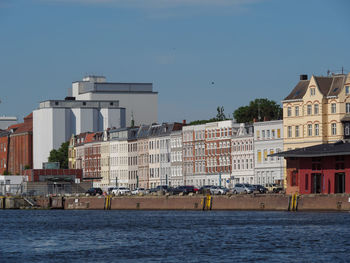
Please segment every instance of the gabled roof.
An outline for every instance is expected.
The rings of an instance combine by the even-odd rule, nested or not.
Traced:
[[[346,79],[346,75],[342,74],[341,75],[327,76],[328,77],[318,76],[313,76],[321,93],[325,96],[337,96],[341,91],[344,85]],[[296,86],[292,91],[284,100],[293,100],[302,99],[304,96],[307,90],[308,86],[310,82],[309,80],[300,80]]]
[[[309,147],[301,148],[293,150],[278,153],[268,156],[296,157],[314,157],[333,156],[346,155],[350,155],[350,143],[342,141],[338,141],[338,142],[330,144],[321,144]]]
[[[310,81],[308,80],[300,80],[293,90],[292,91],[284,100],[293,100],[302,99],[305,94],[308,87]]]

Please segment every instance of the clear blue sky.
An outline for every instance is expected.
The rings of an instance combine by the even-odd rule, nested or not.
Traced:
[[[328,69],[338,72],[342,66],[349,71],[350,45],[350,1],[344,0],[132,0],[0,0],[0,99],[0,115],[16,116],[22,118],[36,108],[40,101],[48,99],[64,99],[72,81],[80,80],[86,73],[104,74],[110,82],[153,82],[155,90],[159,92],[159,121],[174,121],[203,119],[215,116],[217,106],[224,105],[226,115],[255,98],[264,97],[280,102],[297,83],[300,74],[325,75]]]

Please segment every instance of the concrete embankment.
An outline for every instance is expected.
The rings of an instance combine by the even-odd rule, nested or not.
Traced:
[[[82,197],[37,197],[33,198],[11,197],[0,197],[0,209],[38,208],[45,209],[87,210],[184,210],[255,210],[278,211],[350,211],[350,195],[346,194],[326,195],[312,195],[292,196],[276,194],[268,194],[264,195],[243,195],[221,196],[205,196],[201,195],[187,196],[130,196],[114,197],[110,196]]]

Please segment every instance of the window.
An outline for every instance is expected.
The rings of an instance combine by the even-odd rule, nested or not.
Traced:
[[[350,123],[345,123],[344,126],[345,124],[344,133],[347,137],[348,136],[350,135]]]
[[[312,124],[308,124],[307,126],[308,130],[308,136],[312,136]]]
[[[295,116],[299,116],[299,106],[296,106],[295,109]]]
[[[291,115],[291,107],[288,107],[287,110],[287,116],[290,117]]]
[[[310,95],[313,96],[315,95],[315,88],[311,88],[310,91]]]
[[[350,92],[350,86],[346,86],[345,88],[345,92],[347,96]]]
[[[336,135],[337,134],[336,123],[332,123],[331,127],[331,131],[332,135]]]
[[[312,113],[312,105],[307,105],[307,115],[311,115]]]
[[[258,163],[261,163],[261,159],[262,155],[261,157],[261,151],[259,150],[257,154],[258,158],[257,162],[258,160]]]
[[[336,113],[336,103],[332,103],[331,106],[331,112],[332,114]]]
[[[296,126],[295,129],[295,137],[299,137],[299,126]]]
[[[316,116],[319,112],[319,106],[320,105],[316,104],[314,106],[314,113]]]
[[[267,138],[270,138],[270,130],[267,130]]]
[[[308,174],[306,174],[305,177],[305,190],[308,190],[308,185],[309,179],[308,178]]]
[[[314,130],[315,136],[317,136],[319,135],[319,124],[315,124],[315,132]]]
[[[277,138],[281,138],[281,134],[280,129],[277,129]]]
[[[288,137],[292,137],[292,127],[290,126],[288,126]]]
[[[350,113],[350,103],[346,103],[346,113]]]
[[[260,139],[260,133],[259,129],[256,133],[257,135],[257,139]]]
[[[275,130],[273,128],[272,133],[272,138],[275,138]]]
[[[265,130],[262,130],[262,139],[265,139]]]
[[[264,160],[266,163],[267,159],[267,151],[268,150],[264,149]]]

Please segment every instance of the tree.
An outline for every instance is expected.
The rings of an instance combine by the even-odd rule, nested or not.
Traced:
[[[59,162],[60,164],[60,168],[64,169],[68,169],[68,151],[69,141],[61,144],[61,147],[57,150],[55,149],[51,150],[50,155],[48,159],[49,162]]]
[[[255,118],[257,121],[268,120],[277,120],[282,119],[283,115],[283,111],[280,105],[279,105],[274,101],[270,100],[266,98],[262,98],[260,99],[255,99],[254,101],[250,101],[249,105],[240,107],[233,112],[234,117],[238,123],[247,123],[252,122]]]

